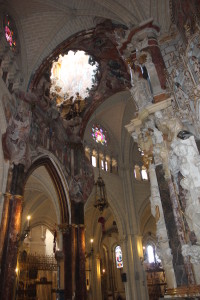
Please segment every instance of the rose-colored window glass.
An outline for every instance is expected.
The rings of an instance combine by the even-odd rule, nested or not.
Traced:
[[[10,19],[7,15],[5,18],[4,25],[4,29],[5,37],[11,49],[15,49],[16,45],[15,33],[14,32],[11,20]]]
[[[107,144],[106,131],[98,125],[94,125],[92,128],[92,136],[94,140],[98,143],[101,143],[103,145]]]

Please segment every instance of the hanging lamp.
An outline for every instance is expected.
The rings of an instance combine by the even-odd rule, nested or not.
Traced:
[[[94,185],[95,185],[95,200],[94,207],[100,209],[98,210],[102,213],[104,210],[104,209],[108,207],[107,197],[106,192],[105,184],[101,176],[100,175],[100,169],[99,171],[99,175],[97,180]]]

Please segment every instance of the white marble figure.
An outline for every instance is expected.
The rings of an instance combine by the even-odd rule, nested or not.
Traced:
[[[153,98],[150,90],[149,85],[146,79],[142,78],[139,77],[139,73],[137,72],[133,72],[132,68],[131,71],[131,82],[132,86],[130,90],[132,96],[137,106],[138,110],[140,110],[146,106],[147,105],[152,103]]]

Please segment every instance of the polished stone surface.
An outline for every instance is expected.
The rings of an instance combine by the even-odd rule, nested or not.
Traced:
[[[174,271],[177,283],[177,286],[187,285],[188,281],[186,272],[184,264],[184,260],[181,251],[181,243],[180,243],[173,212],[172,207],[172,205],[170,197],[170,193],[169,189],[168,182],[165,180],[163,167],[160,165],[156,167],[156,171],[161,198],[164,215],[170,245],[171,251],[172,249]]]

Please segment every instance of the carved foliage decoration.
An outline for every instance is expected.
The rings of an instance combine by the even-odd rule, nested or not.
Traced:
[[[187,129],[191,130],[191,124],[194,124],[192,129],[195,136],[200,137],[200,63],[199,46],[200,44],[199,31],[198,31],[189,39],[188,46],[185,51],[181,47],[179,50],[179,57],[174,57],[173,63],[174,67],[172,69],[171,73],[167,75],[168,81],[168,86],[174,97],[174,101],[172,103],[175,114],[186,127]]]

